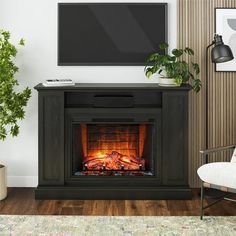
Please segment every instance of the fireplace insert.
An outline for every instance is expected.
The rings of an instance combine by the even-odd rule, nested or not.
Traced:
[[[66,125],[67,136],[66,140],[67,154],[67,179],[70,180],[81,182],[81,178],[91,177],[98,178],[112,177],[123,178],[127,177],[131,178],[150,177],[159,178],[161,173],[158,173],[161,148],[160,142],[161,136],[161,110],[157,108],[133,108],[132,110],[125,108],[103,108],[98,109],[72,108],[67,108]]]
[[[72,170],[73,174],[79,176],[83,175],[114,176],[133,176],[154,175],[153,156],[153,149],[154,127],[151,123],[147,124],[115,123],[104,124],[94,123],[73,124],[73,138],[72,145],[73,151]]]

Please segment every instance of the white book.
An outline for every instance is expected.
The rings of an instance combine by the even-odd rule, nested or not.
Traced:
[[[60,87],[67,86],[73,86],[76,84],[74,83],[53,83],[49,84],[45,82],[44,84],[43,82],[43,86],[48,87],[59,87],[62,86]]]
[[[74,82],[70,79],[48,79],[50,80],[46,80],[46,83],[50,84],[59,83],[64,83],[62,84],[67,83],[72,83]]]

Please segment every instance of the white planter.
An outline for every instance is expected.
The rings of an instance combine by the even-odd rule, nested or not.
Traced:
[[[160,77],[159,84],[161,86],[166,86],[175,87],[180,85],[176,84],[175,79],[166,77]]]
[[[6,167],[0,164],[0,200],[2,200],[6,198],[7,194],[6,176]]]

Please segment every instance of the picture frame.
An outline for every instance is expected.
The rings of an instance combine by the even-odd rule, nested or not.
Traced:
[[[236,8],[215,8],[215,33],[221,35],[222,35],[223,41],[226,45],[230,46],[234,56],[234,60],[224,63],[217,63],[215,67],[215,71],[218,72],[235,72],[236,70]]]

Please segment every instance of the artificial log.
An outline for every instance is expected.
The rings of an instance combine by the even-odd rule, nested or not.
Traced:
[[[112,153],[99,156],[90,156],[86,157],[83,163],[87,170],[140,170],[140,166],[144,167],[145,163],[144,159],[130,155],[123,155],[119,152],[113,151]]]

